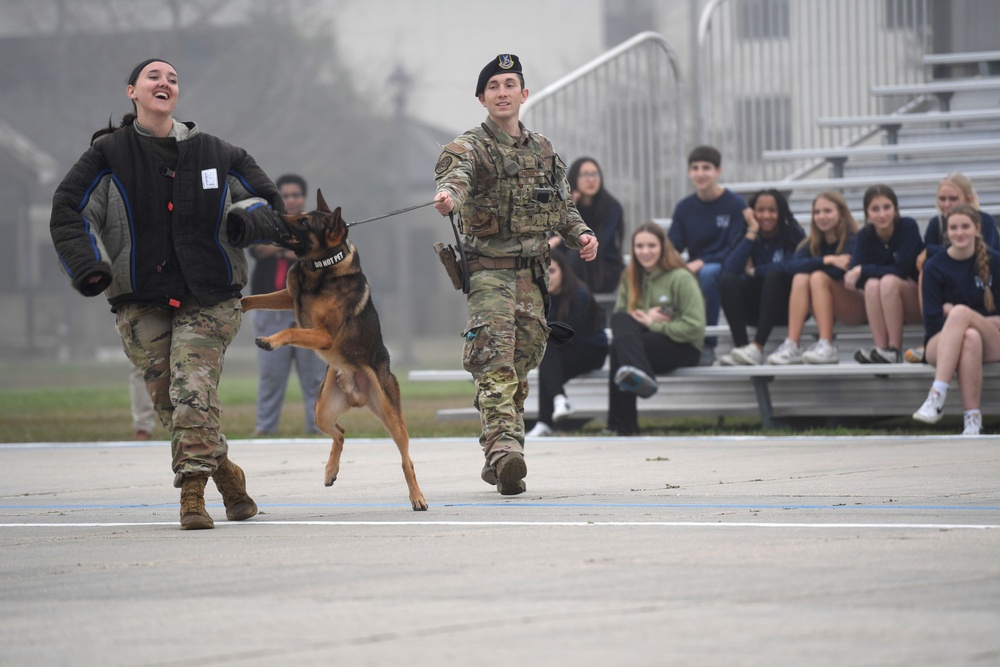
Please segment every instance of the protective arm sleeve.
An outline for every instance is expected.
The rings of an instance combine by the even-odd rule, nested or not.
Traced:
[[[112,269],[100,233],[106,217],[107,195],[111,174],[98,151],[91,147],[78,161],[59,185],[54,195],[50,223],[50,232],[61,269],[69,277],[74,288],[85,296],[94,296],[104,291],[112,282]],[[90,282],[96,276],[98,280]]]

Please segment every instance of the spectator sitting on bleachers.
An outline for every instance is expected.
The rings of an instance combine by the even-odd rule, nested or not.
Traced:
[[[866,222],[858,236],[850,268],[845,275],[845,283],[849,288],[863,291],[867,318],[875,346],[868,349],[858,349],[854,356],[859,363],[900,363],[904,324],[921,322],[921,316],[917,293],[917,277],[916,258],[924,247],[917,222],[911,218],[900,216],[897,195],[888,185],[878,184],[867,189],[864,195],[863,204]]]
[[[688,155],[688,176],[695,188],[695,192],[681,200],[675,207],[669,233],[669,240],[679,253],[688,252],[687,268],[698,277],[706,307],[706,321],[708,325],[717,325],[721,306],[719,286],[723,264],[730,251],[745,232],[745,216],[746,204],[742,197],[721,186],[718,181],[722,173],[720,152],[712,146],[698,146]],[[716,337],[710,337],[705,340],[699,365],[711,365],[715,360]]]
[[[573,200],[583,220],[594,232],[601,246],[597,261],[585,262],[576,255],[568,253],[566,257],[570,269],[586,286],[592,294],[607,294],[614,293],[623,269],[622,248],[625,226],[623,210],[619,202],[604,188],[603,173],[594,158],[582,157],[573,162],[567,173],[567,179]],[[554,247],[565,247],[561,237],[552,236],[549,244]]]
[[[865,308],[864,297],[859,291],[848,289],[844,283],[844,275],[850,264],[859,229],[844,197],[837,191],[825,191],[813,199],[810,232],[786,267],[792,278],[788,309],[788,337],[767,360],[770,365],[809,364],[834,364],[839,362],[838,351],[832,341],[835,321],[857,326],[865,321]],[[811,312],[815,319],[820,339],[804,352],[800,345],[804,324]]]
[[[926,358],[936,368],[935,379],[925,402],[913,415],[914,420],[933,424],[941,419],[951,378],[957,373],[964,411],[964,435],[979,435],[982,427],[981,400],[983,363],[1000,362],[1000,319],[995,305],[1000,301],[1000,253],[988,248],[980,235],[981,219],[975,206],[961,205],[952,209],[945,219],[949,245],[945,251],[933,254],[926,262],[922,287],[923,293]]]
[[[552,435],[554,426],[572,415],[573,411],[567,397],[564,385],[572,378],[601,368],[607,356],[609,346],[601,310],[587,287],[568,267],[567,255],[559,249],[553,249],[549,272],[549,289],[551,299],[548,316],[550,320],[566,323],[574,329],[575,335],[571,341],[561,346],[548,344],[538,368],[538,421],[525,437],[543,437]]]
[[[705,332],[705,303],[698,281],[657,223],[648,221],[637,227],[632,236],[630,261],[622,276],[612,319],[612,339],[610,354],[608,429],[619,435],[635,435],[639,432],[636,396],[647,398],[656,393],[658,387],[654,376],[681,367],[698,365]]]
[[[938,214],[929,220],[924,233],[925,249],[917,257],[917,267],[921,274],[918,280],[918,297],[922,298],[922,272],[924,263],[928,257],[943,249],[947,244],[947,239],[942,235],[941,222],[956,206],[964,204],[979,209],[979,201],[971,180],[961,172],[953,172],[944,177],[938,184],[936,199]],[[982,222],[980,233],[987,246],[1000,252],[1000,234],[995,220],[989,213],[978,210]],[[912,363],[922,363],[924,359],[924,346],[907,350],[904,356],[905,360]]]
[[[784,265],[792,256],[805,233],[791,212],[785,196],[775,189],[759,191],[750,198],[746,233],[737,243],[725,261],[720,286],[721,304],[732,334],[734,347],[730,353],[721,356],[717,362],[721,365],[756,365],[762,362],[764,347],[775,325],[787,321],[791,278]],[[756,325],[754,341],[748,341],[747,324]]]

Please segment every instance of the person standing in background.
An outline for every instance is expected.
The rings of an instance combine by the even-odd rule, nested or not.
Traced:
[[[255,436],[273,435],[277,432],[290,372],[294,363],[298,375],[304,404],[304,428],[307,434],[319,434],[315,421],[315,403],[328,365],[313,350],[289,345],[271,351],[257,350],[259,379],[258,387]],[[249,252],[256,261],[251,278],[251,294],[267,294],[284,289],[288,270],[297,260],[295,252],[275,245],[253,245]],[[288,216],[303,213],[307,192],[306,180],[297,174],[284,174],[276,182]],[[253,313],[255,337],[271,336],[282,330],[296,326],[294,312],[290,310],[258,310]]]
[[[131,409],[133,431],[132,438],[137,441],[147,441],[151,439],[155,424],[156,413],[141,371],[136,365],[132,364],[130,369],[129,376],[130,403]]]

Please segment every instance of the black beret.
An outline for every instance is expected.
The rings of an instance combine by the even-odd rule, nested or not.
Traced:
[[[511,72],[523,75],[520,60],[516,55],[510,54],[500,54],[488,63],[482,70],[479,76],[475,95],[477,97],[484,92],[486,84],[492,76],[501,73]]]

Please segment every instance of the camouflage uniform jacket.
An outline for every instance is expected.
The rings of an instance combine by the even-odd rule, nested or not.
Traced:
[[[556,232],[566,240],[568,248],[580,249],[580,235],[593,232],[583,221],[569,195],[565,164],[554,151],[550,142],[542,135],[530,132],[520,123],[520,137],[510,137],[488,117],[484,124],[465,133],[443,149],[435,170],[439,190],[447,191],[453,199],[463,235],[463,244],[474,252],[489,257],[538,256],[548,248],[547,232]],[[549,190],[548,202],[539,201],[538,189]]]

